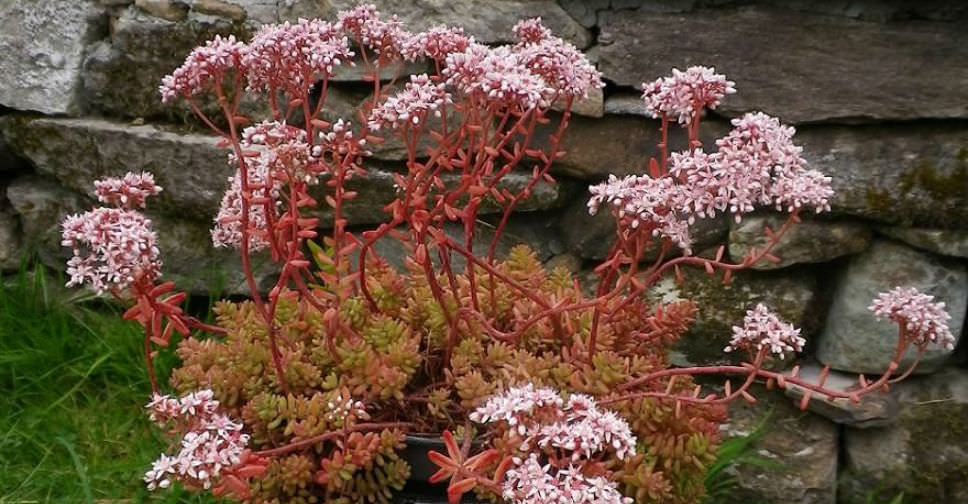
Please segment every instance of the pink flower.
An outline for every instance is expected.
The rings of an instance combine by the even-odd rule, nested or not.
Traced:
[[[406,60],[414,60],[425,57],[442,63],[449,54],[465,51],[474,40],[465,35],[462,28],[454,28],[442,26],[436,26],[426,31],[414,35],[407,40],[401,52]]]
[[[425,122],[428,115],[432,113],[439,117],[441,107],[451,103],[451,97],[446,91],[443,83],[433,83],[426,74],[412,76],[402,91],[388,98],[382,103],[373,109],[369,118],[369,127],[376,132],[384,126],[393,129],[398,129],[404,126],[418,126]]]
[[[919,348],[923,349],[930,343],[935,343],[950,351],[954,349],[955,339],[950,330],[948,324],[950,316],[945,309],[945,302],[934,302],[934,296],[922,293],[918,289],[911,287],[896,287],[890,291],[879,293],[869,308],[877,318],[887,318],[899,325]]]
[[[351,10],[338,13],[338,28],[348,33],[359,43],[384,58],[389,59],[397,58],[408,48],[412,46],[412,34],[404,30],[400,21],[394,16],[387,20],[381,19],[374,5],[370,4],[363,4]]]
[[[377,19],[379,15],[375,4],[361,4],[356,7],[347,11],[341,11],[337,13],[338,22],[337,27],[341,30],[352,34],[360,39],[363,28],[363,25],[368,21]]]
[[[111,177],[94,182],[95,193],[99,201],[128,209],[145,207],[145,201],[148,196],[156,195],[162,191],[162,187],[155,184],[154,178],[151,173],[144,172],[137,174],[128,172],[121,178]]]
[[[800,331],[791,324],[783,322],[763,304],[758,304],[755,308],[747,311],[742,327],[734,326],[732,339],[724,351],[729,352],[740,349],[744,349],[754,352],[765,349],[782,359],[786,352],[801,352],[806,341],[800,335]]]
[[[155,232],[151,228],[151,221],[136,211],[117,208],[97,208],[82,214],[68,216],[62,224],[62,245],[73,248],[73,257],[68,261],[67,272],[70,277],[67,286],[88,284],[100,294],[112,289],[122,291],[140,278],[152,280],[159,276],[162,265]]]
[[[552,95],[553,91],[542,77],[530,71],[526,61],[520,53],[506,46],[491,48],[478,44],[472,44],[463,53],[453,53],[447,57],[443,75],[447,78],[447,82],[462,93],[485,103],[526,111],[541,106],[548,106],[547,98]]]
[[[156,394],[146,407],[152,420],[164,426],[170,425],[183,433],[179,452],[173,456],[162,454],[145,474],[144,479],[149,490],[169,487],[173,480],[208,489],[216,485],[223,471],[239,463],[250,437],[243,433],[244,426],[218,411],[219,402],[213,398],[213,391],[205,389],[187,394],[178,399]]]
[[[300,19],[296,24],[286,23],[262,26],[242,54],[242,60],[250,89],[271,91],[279,88],[294,96],[302,96],[319,79],[328,78],[334,71],[335,67],[350,61],[354,54],[350,49],[348,39],[332,24],[324,21]]]
[[[557,391],[549,388],[536,388],[530,383],[520,387],[512,387],[503,393],[492,397],[482,406],[470,414],[470,420],[480,423],[487,423],[501,421],[506,421],[510,426],[518,425],[521,420],[529,415],[537,408],[544,408],[548,407],[559,408],[563,405],[563,401]]]
[[[637,176],[631,175],[620,179],[611,175],[607,181],[589,188],[592,196],[588,203],[589,212],[594,215],[603,204],[611,205],[616,216],[622,224],[632,229],[646,229],[654,236],[670,240],[687,254],[691,253],[691,237],[688,227],[689,215],[681,210],[686,206],[685,193],[672,177],[653,178],[648,176]]]
[[[674,118],[681,124],[686,125],[691,123],[695,115],[706,108],[715,109],[725,95],[735,93],[735,83],[726,79],[724,75],[715,73],[715,68],[700,66],[693,66],[684,71],[673,68],[672,76],[664,77],[650,83],[643,83],[643,93],[642,98],[645,103],[647,111],[655,118],[665,117]]]
[[[494,396],[470,415],[471,420],[480,423],[506,422],[518,434],[525,437],[521,450],[527,451],[534,447],[566,451],[572,461],[589,460],[601,452],[610,452],[622,461],[635,453],[636,440],[627,423],[613,412],[600,410],[592,397],[581,394],[572,394],[566,404],[558,392],[550,388],[535,388],[531,383],[520,387],[512,387],[500,394]],[[537,415],[539,409],[543,415]]]
[[[515,49],[523,63],[535,74],[543,78],[548,86],[558,95],[578,99],[587,97],[589,90],[605,87],[600,72],[592,65],[584,54],[573,45],[557,37],[548,36],[518,45]]]
[[[314,147],[307,142],[305,131],[276,121],[267,121],[247,128],[242,132],[241,149],[256,155],[244,158],[248,184],[252,189],[253,197],[268,197],[271,201],[268,205],[264,203],[253,203],[249,205],[249,246],[253,252],[268,247],[269,218],[281,203],[280,199],[285,181],[293,180],[313,184],[322,168],[313,152]],[[223,195],[211,234],[214,247],[240,247],[242,242],[242,191],[241,168],[229,179],[229,186]],[[233,153],[228,157],[232,164],[239,165]]]
[[[536,43],[541,42],[551,37],[552,33],[550,29],[544,26],[540,17],[520,21],[513,26],[512,30],[519,43]]]
[[[245,46],[231,35],[226,38],[217,35],[214,39],[204,45],[193,50],[186,59],[184,63],[171,74],[163,78],[162,83],[159,89],[162,96],[162,101],[167,102],[180,95],[187,98],[204,91],[213,80],[221,79],[227,70],[234,68],[238,69],[240,65],[240,57]]]
[[[599,476],[586,476],[577,464],[555,469],[549,464],[541,464],[536,454],[532,454],[526,459],[515,459],[513,467],[507,471],[503,485],[502,497],[515,504],[631,504],[633,499],[623,496],[618,489],[618,483]]]

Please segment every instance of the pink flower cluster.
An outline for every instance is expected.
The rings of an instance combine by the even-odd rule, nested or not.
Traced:
[[[490,103],[527,110],[537,107],[548,107],[557,97],[584,98],[590,89],[603,87],[602,76],[577,48],[557,37],[552,37],[550,31],[537,18],[519,23],[514,28],[519,41],[516,45],[492,48],[479,44],[470,44],[465,51],[448,56],[443,74],[448,79],[448,83],[463,93]]]
[[[538,35],[534,30],[523,30],[521,40],[517,48],[522,62],[533,73],[543,78],[555,94],[549,101],[559,96],[576,99],[586,98],[590,90],[604,87],[600,72],[590,63],[582,52],[573,45],[557,37],[542,35],[542,38],[535,40]]]
[[[451,54],[465,51],[474,41],[465,35],[463,29],[458,27],[435,26],[424,32],[414,34],[404,46],[401,51],[405,59],[412,61],[421,58],[427,58],[441,63]]]
[[[242,52],[241,63],[247,78],[250,89],[267,90],[283,89],[296,97],[308,91],[318,78],[331,75],[336,67],[351,60],[354,54],[350,49],[348,40],[336,26],[324,21],[300,19],[296,24],[286,23],[262,26]]]
[[[592,196],[588,203],[589,213],[595,215],[603,205],[611,205],[615,210],[617,217],[629,227],[633,229],[644,228],[655,237],[667,239],[682,249],[687,254],[691,254],[692,239],[688,227],[689,215],[686,211],[685,197],[686,191],[670,177],[653,178],[646,175],[640,176],[631,175],[621,178],[610,175],[606,182],[589,187]]]
[[[279,206],[283,182],[290,179],[313,183],[316,179],[316,159],[306,139],[306,131],[275,121],[268,121],[247,128],[242,132],[242,150],[254,154],[245,161],[248,187],[253,188],[251,201],[259,202],[250,204],[249,213],[250,244],[251,250],[260,250],[268,246],[269,220],[265,203],[258,199],[269,197],[269,208]],[[223,195],[211,234],[215,247],[240,247],[242,242],[242,200],[243,196],[241,174],[237,173],[229,179],[229,186]],[[233,153],[229,158],[230,164],[239,165]]]
[[[632,504],[633,498],[622,496],[617,483],[601,476],[590,476],[583,473],[581,467],[574,465],[569,465],[559,468],[554,468],[549,464],[542,464],[535,453],[525,459],[515,458],[513,467],[506,472],[502,494],[503,498],[515,504]]]
[[[935,302],[933,296],[921,292],[917,289],[912,287],[896,287],[890,291],[879,293],[869,308],[878,318],[887,318],[903,328],[908,338],[911,338],[915,345],[922,349],[930,343],[934,343],[940,345],[949,351],[954,349],[955,339],[948,325],[950,316],[945,309],[945,302]]]
[[[525,111],[549,105],[547,99],[553,92],[544,79],[530,71],[526,66],[521,53],[508,46],[492,48],[474,43],[461,53],[454,53],[448,56],[443,74],[449,83],[460,92],[482,102]]]
[[[427,74],[413,75],[402,91],[388,98],[372,110],[369,119],[369,126],[371,130],[378,131],[384,126],[394,130],[406,126],[418,126],[424,123],[430,113],[438,117],[441,115],[440,108],[451,103],[451,95],[446,92],[444,83],[433,83]]]
[[[159,194],[163,189],[155,183],[153,174],[145,172],[138,174],[128,172],[122,178],[110,177],[94,182],[95,194],[100,202],[114,205],[121,208],[144,208],[147,197]]]
[[[160,90],[163,102],[167,102],[179,96],[189,97],[206,89],[213,80],[221,79],[229,69],[236,68],[240,65],[240,61],[245,45],[237,40],[231,35],[225,38],[218,36],[204,45],[193,50],[182,65],[171,74],[163,78]]]
[[[181,481],[189,486],[208,489],[216,485],[221,474],[227,469],[240,463],[250,436],[242,433],[243,425],[218,412],[219,402],[213,398],[213,392],[208,389],[190,393],[177,399],[166,395],[155,394],[147,406],[151,420],[164,427],[172,427],[183,434],[178,454],[171,456],[163,454],[153,463],[152,468],[145,473],[144,480],[149,490],[169,487],[173,481]]]
[[[762,304],[758,304],[755,308],[746,312],[742,327],[736,326],[732,327],[733,335],[730,343],[723,351],[728,352],[742,349],[755,353],[764,348],[782,360],[787,352],[801,352],[806,341],[800,335],[800,329],[796,328],[791,324],[781,321],[779,317]]]
[[[704,202],[707,211],[728,209],[734,214],[750,212],[756,204],[775,206],[777,210],[791,211],[805,206],[814,207],[817,212],[829,211],[829,198],[833,195],[829,178],[817,171],[805,169],[806,162],[801,156],[802,148],[793,143],[794,128],[783,125],[775,118],[760,112],[747,114],[732,121],[733,128],[729,134],[717,141],[718,151],[708,157],[709,162],[704,171],[681,170],[676,173],[687,178],[694,177],[698,186],[714,194],[712,199],[694,203],[700,207]]]
[[[504,422],[511,428],[511,432],[523,438],[519,449],[524,452],[531,452],[527,458],[514,458],[512,468],[507,472],[503,490],[504,498],[519,503],[547,502],[552,503],[630,503],[617,489],[617,484],[601,476],[589,476],[584,473],[586,463],[601,460],[603,455],[609,455],[623,461],[635,454],[636,439],[626,421],[611,411],[601,411],[593,398],[582,394],[572,394],[566,403],[557,391],[549,388],[535,388],[531,383],[520,387],[513,387],[489,400],[470,415],[471,420],[480,423]],[[542,464],[542,459],[548,459],[549,463]]]
[[[725,95],[735,93],[734,83],[721,74],[716,74],[714,68],[699,66],[693,66],[684,71],[674,68],[671,76],[661,78],[649,83],[642,83],[643,93],[642,98],[645,103],[647,111],[655,118],[675,118],[680,124],[689,125],[704,108],[715,109]]]
[[[815,170],[807,170],[800,154],[802,149],[793,143],[794,128],[782,125],[777,119],[761,113],[751,113],[732,121],[734,127],[727,135],[716,142],[718,150],[710,155],[700,149],[673,153],[669,159],[669,174],[657,178],[633,175],[620,178],[612,176],[605,182],[590,187],[589,212],[595,215],[602,205],[611,205],[622,222],[633,229],[643,227],[655,236],[668,239],[689,254],[692,241],[687,227],[697,218],[711,218],[723,212],[732,213],[738,222],[743,214],[753,211],[756,205],[767,205],[790,212],[812,206],[816,212],[830,211],[829,199],[834,195],[830,185],[830,178]]]
[[[536,17],[520,21],[513,26],[512,31],[516,38],[521,43],[538,43],[543,41],[552,37],[552,33],[550,29],[544,26],[540,17]]]
[[[572,460],[589,459],[602,452],[610,452],[622,461],[635,453],[635,437],[626,422],[613,412],[600,410],[592,398],[583,394],[572,394],[565,403],[556,390],[544,387],[536,388],[530,383],[520,387],[511,387],[503,393],[492,397],[470,415],[471,420],[480,423],[504,422],[525,439],[521,449],[526,451],[533,446],[565,451]]]
[[[535,388],[531,383],[518,387],[511,387],[503,393],[489,398],[484,405],[479,407],[470,414],[470,420],[479,423],[488,423],[502,421],[506,422],[511,426],[519,429],[519,434],[523,435],[527,434],[526,427],[527,420],[536,409],[547,408],[559,409],[565,404],[558,392],[549,388]]]
[[[150,220],[141,213],[130,208],[134,206],[143,207],[145,198],[161,191],[161,187],[154,184],[153,175],[146,173],[138,174],[128,173],[122,179],[110,178],[94,182],[96,193],[101,201],[122,205],[126,208],[98,208],[79,214],[70,215],[62,222],[62,245],[72,249],[73,254],[67,265],[67,272],[70,277],[67,286],[88,284],[99,294],[109,291],[122,291],[141,278],[153,280],[159,276],[162,264],[155,234]]]
[[[412,53],[412,45],[411,40],[413,35],[402,28],[402,23],[394,16],[387,20],[381,18],[374,5],[370,4],[363,4],[349,11],[339,12],[338,17],[338,25],[340,29],[345,31],[364,47],[369,49],[384,59],[391,59],[399,57],[405,52]]]

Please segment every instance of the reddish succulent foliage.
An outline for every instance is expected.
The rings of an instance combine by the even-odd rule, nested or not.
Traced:
[[[695,266],[730,283],[733,273],[762,260],[778,260],[769,252],[805,208],[828,210],[829,178],[805,168],[791,128],[764,114],[747,114],[709,155],[698,140],[702,114],[733,90],[733,82],[699,66],[646,86],[645,101],[661,123],[662,139],[648,175],[613,178],[591,188],[590,212],[608,207],[618,222],[615,243],[589,293],[567,270],[547,270],[526,247],[516,247],[502,260],[496,255],[498,240],[513,209],[550,175],[574,102],[604,82],[582,53],[533,19],[515,26],[516,44],[496,48],[478,44],[458,29],[438,27],[417,35],[366,5],[339,14],[337,23],[310,20],[266,26],[248,43],[219,37],[192,52],[159,89],[165,102],[180,97],[220,136],[235,169],[212,229],[213,245],[238,248],[251,300],[218,303],[216,324],[206,324],[182,313],[184,294],[160,280],[161,263],[150,222],[136,209],[160,190],[148,173],[98,182],[97,196],[118,208],[99,208],[64,221],[64,243],[73,248],[71,280],[136,303],[124,315],[145,329],[144,349],[154,394],[183,440],[178,457],[162,456],[145,476],[148,484],[164,488],[174,481],[257,503],[386,502],[408,479],[411,466],[399,456],[408,432],[443,432],[447,453],[429,454],[453,502],[472,490],[484,498],[529,502],[567,494],[571,502],[697,503],[704,496],[703,477],[714,456],[727,401],[753,398],[748,391],[756,379],[781,387],[791,383],[807,390],[803,407],[813,394],[854,399],[886,387],[907,347],[946,341],[944,309],[914,291],[876,301],[874,310],[901,325],[895,360],[884,375],[848,393],[823,388],[826,370],[816,384],[763,366],[773,355],[801,348],[799,332],[762,307],[751,310],[728,348],[749,353],[743,366],[671,368],[665,350],[689,328],[697,309],[691,302],[652,305],[641,295],[665,276]],[[791,213],[779,230],[766,230],[768,244],[732,264],[721,247],[709,257],[692,255],[688,225],[725,212],[739,219],[756,205],[771,205]],[[406,170],[393,175],[397,191],[382,225],[361,233],[349,232],[345,205],[358,196],[346,183],[365,174],[369,149],[385,140],[376,131],[407,147]],[[372,92],[351,122],[321,120],[332,75],[359,52]],[[489,422],[490,403],[517,390],[563,391],[556,411],[536,411],[528,421],[548,429],[537,435],[508,421]],[[176,333],[185,336],[176,347],[182,362],[169,380],[182,400],[162,396],[152,370],[156,347],[166,347]],[[433,73],[413,77],[401,88],[380,78],[418,57],[433,61]],[[254,276],[251,252],[264,250],[279,270],[273,286],[261,291]],[[484,206],[499,209],[494,236],[487,248],[474,250],[476,226]],[[244,92],[262,94],[273,116],[258,124],[238,112]],[[705,374],[738,375],[744,383],[706,396],[692,377]],[[395,241],[406,251],[403,271],[395,270],[375,251],[380,240]],[[673,121],[688,129],[689,150],[670,155],[666,136]],[[214,96],[225,117],[208,118],[194,100],[205,94]],[[524,187],[513,193],[500,183],[511,172],[531,174]],[[597,441],[594,425],[608,425],[616,434],[614,450]],[[204,422],[192,420],[198,396],[211,406]],[[581,435],[577,445],[567,438],[572,426]],[[457,239],[444,231],[455,226],[464,232]],[[658,259],[642,262],[648,250],[658,251]],[[487,447],[474,454],[472,440]],[[320,220],[320,205],[333,220]],[[459,447],[450,430],[465,439]]]

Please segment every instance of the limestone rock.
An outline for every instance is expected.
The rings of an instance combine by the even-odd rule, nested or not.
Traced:
[[[826,324],[817,346],[817,359],[833,368],[856,373],[880,373],[885,370],[893,354],[897,338],[897,328],[891,321],[875,319],[868,307],[879,292],[887,291],[897,286],[910,286],[935,296],[935,300],[944,302],[951,317],[950,328],[956,339],[960,337],[968,303],[968,269],[962,264],[910,248],[894,242],[878,240],[865,252],[851,259],[836,288]],[[951,352],[933,344],[922,357],[916,371],[922,373],[936,371],[947,361]],[[906,369],[916,355],[912,349],[901,362],[901,369]]]
[[[180,21],[185,19],[188,15],[189,7],[186,3],[176,0],[136,0],[134,5],[149,15],[169,21]]]
[[[637,86],[670,73],[672,65],[681,68],[693,65],[711,65],[737,83],[738,93],[726,98],[718,110],[732,115],[757,109],[794,123],[832,119],[875,119],[956,118],[968,116],[968,67],[951,63],[968,56],[968,35],[959,24],[911,20],[888,23],[879,23],[760,5],[731,5],[714,8],[700,8],[688,13],[666,13],[648,9],[602,12],[599,17],[600,41],[594,52],[607,79],[623,86]],[[931,82],[930,92],[925,92],[925,82]]]
[[[898,419],[889,426],[867,429],[846,429],[844,436],[845,466],[842,471],[838,488],[838,500],[843,504],[867,504],[873,492],[874,502],[887,502],[903,491],[906,500],[911,502],[938,503],[968,502],[968,445],[964,442],[968,435],[968,370],[949,368],[934,375],[911,378],[893,386],[891,392],[901,406]]]
[[[573,116],[564,134],[560,148],[567,153],[555,162],[553,171],[575,177],[593,180],[603,179],[612,174],[619,176],[645,173],[649,158],[660,154],[656,146],[661,139],[659,121],[633,116],[609,116],[603,120]],[[708,121],[703,123],[701,139],[705,145],[714,145],[714,140],[727,132],[723,121]],[[669,133],[670,152],[687,148],[687,138],[682,129],[673,126]],[[546,145],[548,131],[544,128],[537,133],[536,144]],[[558,125],[556,117],[550,126]]]
[[[571,113],[589,117],[600,118],[604,116],[604,91],[600,88],[593,88],[588,91],[588,97],[575,101],[572,106]],[[558,111],[562,111],[563,105],[559,100],[553,104],[552,109]]]
[[[830,202],[834,213],[854,215],[896,225],[962,229],[968,228],[968,127],[955,123],[927,123],[912,125],[822,126],[800,128],[793,140],[804,147],[803,155],[812,167],[832,177],[833,196]]]
[[[859,403],[853,403],[848,399],[830,399],[813,393],[807,409],[839,424],[844,424],[859,428],[877,427],[889,424],[898,414],[898,402],[892,395],[878,392],[874,392],[860,397]],[[847,393],[856,390],[860,387],[857,375],[830,370],[823,386],[829,389]],[[801,367],[798,376],[811,383],[819,383],[822,367],[812,362]],[[805,393],[805,389],[788,382],[785,392],[798,405]]]
[[[91,46],[84,64],[83,91],[87,108],[94,112],[123,117],[159,117],[178,122],[196,122],[190,108],[180,100],[163,105],[158,89],[163,77],[169,74],[183,63],[191,50],[218,35],[233,35],[246,40],[251,32],[251,27],[238,21],[214,16],[191,16],[177,22],[148,15],[135,7],[123,11],[113,23],[110,37]],[[214,118],[222,117],[213,100],[200,99],[201,108]]]
[[[0,174],[15,173],[27,170],[24,160],[18,156],[17,156],[1,133],[0,134]]]
[[[227,179],[234,171],[227,161],[226,150],[217,148],[215,136],[175,133],[149,125],[133,125],[97,119],[47,119],[25,120],[5,116],[0,127],[14,149],[33,163],[39,173],[54,177],[67,187],[81,194],[92,194],[93,181],[106,176],[118,176],[128,172],[152,171],[164,191],[150,202],[148,207],[184,217],[208,221],[215,215]]]
[[[482,43],[508,42],[513,40],[512,27],[519,20],[541,16],[542,21],[557,35],[581,48],[587,47],[591,42],[590,32],[573,19],[554,0],[417,0],[402,2],[391,0],[377,0],[372,2],[384,16],[396,15],[403,22],[406,29],[412,31],[424,30],[440,24],[463,27],[466,33]],[[355,7],[359,2],[352,0],[333,0],[325,3],[314,0],[292,0],[285,3],[280,10],[280,18],[294,20],[299,17],[334,19],[337,12]]]
[[[802,329],[802,336],[809,342],[817,329],[815,301],[817,283],[812,271],[800,268],[777,272],[744,271],[734,275],[730,285],[723,285],[721,272],[712,278],[700,269],[685,266],[682,270],[684,281],[678,285],[671,271],[649,291],[648,296],[658,302],[666,303],[684,299],[692,300],[698,307],[697,320],[670,352],[670,359],[673,364],[681,366],[735,364],[746,358],[736,352],[726,353],[722,350],[730,343],[732,325],[740,325],[747,310],[754,308],[757,303],[762,303],[778,314],[781,319]],[[795,356],[788,354],[786,360],[792,360]]]
[[[651,117],[647,112],[645,105],[641,98],[641,93],[628,93],[622,92],[609,96],[605,101],[604,106],[606,114],[624,115],[634,115],[638,116]]]
[[[7,0],[0,2],[0,59],[0,105],[21,110],[30,110],[50,114],[76,114],[80,107],[78,91],[81,79],[81,68],[87,44],[93,41],[103,29],[102,9],[90,0],[40,0],[28,1]]]
[[[762,460],[766,466],[742,464],[730,470],[728,475],[736,477],[736,484],[726,497],[715,500],[724,504],[744,504],[756,502],[767,502],[775,504],[832,504],[836,503],[839,429],[836,425],[813,413],[801,411],[792,405],[790,400],[775,392],[767,392],[757,386],[753,391],[758,400],[753,406],[740,400],[729,405],[729,421],[720,427],[724,439],[747,435],[766,418],[762,436],[753,442],[754,456]]]
[[[899,227],[879,227],[877,231],[892,238],[902,241],[907,244],[928,251],[943,255],[968,258],[968,230],[953,230]]]
[[[194,0],[192,6],[192,10],[196,12],[217,16],[235,21],[245,21],[248,16],[246,9],[239,5],[221,0]]]
[[[20,265],[24,251],[20,227],[17,217],[11,210],[0,207],[0,272],[16,270]]]
[[[773,263],[764,259],[754,264],[751,268],[764,270],[782,268],[793,264],[825,262],[841,256],[860,252],[867,248],[871,239],[871,232],[861,223],[850,221],[821,221],[806,216],[801,222],[793,225],[770,252],[782,260],[778,263]],[[736,262],[742,261],[752,248],[762,250],[770,241],[764,231],[766,226],[777,232],[788,218],[787,214],[748,215],[738,224],[730,219],[729,248],[729,255]]]
[[[30,249],[36,251],[44,264],[57,269],[63,269],[71,251],[61,246],[61,223],[65,216],[81,211],[86,205],[84,198],[58,185],[52,180],[30,175],[14,179],[6,189],[6,195],[14,211],[18,214],[26,246]]]

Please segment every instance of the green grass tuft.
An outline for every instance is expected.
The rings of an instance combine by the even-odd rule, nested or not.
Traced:
[[[0,284],[0,474],[0,503],[69,502],[87,503],[128,502],[201,502],[197,496],[181,491],[148,493],[141,480],[143,473],[167,446],[157,429],[152,428],[142,410],[150,394],[141,351],[142,335],[137,324],[121,321],[118,310],[72,293],[54,292],[64,281],[45,277],[44,269],[38,267],[32,272],[22,271],[17,277]],[[166,376],[174,360],[170,352],[163,352],[159,368],[160,376]]]

